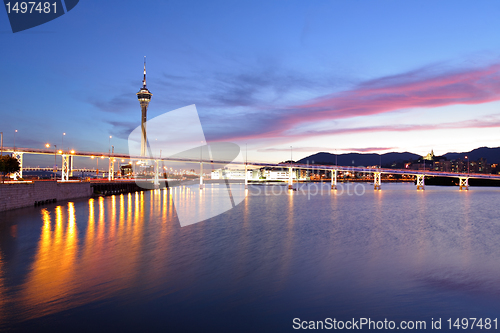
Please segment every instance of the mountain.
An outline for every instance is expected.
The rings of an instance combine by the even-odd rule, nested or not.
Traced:
[[[335,165],[337,160],[337,165],[350,166],[364,166],[379,165],[381,160],[383,166],[390,166],[395,163],[400,164],[411,159],[413,160],[417,160],[422,156],[407,152],[399,153],[393,152],[380,155],[371,153],[372,154],[350,153],[337,155],[325,152],[321,152],[309,156],[297,161],[297,163],[306,164],[314,164]]]
[[[475,161],[481,158],[485,158],[488,163],[492,164],[496,163],[500,163],[500,147],[495,148],[481,147],[468,152],[456,153],[458,152],[448,153],[442,156],[446,157],[449,160],[453,160],[459,158],[464,160],[467,155],[470,160]]]
[[[297,163],[304,164],[312,164],[335,165],[337,160],[337,165],[348,166],[368,166],[379,165],[381,160],[382,167],[403,167],[403,163],[411,160],[415,161],[422,157],[419,155],[408,152],[398,153],[394,152],[382,154],[381,155],[372,153],[368,154],[354,153],[341,154],[337,155],[325,152],[319,152],[297,161]],[[453,160],[459,158],[464,159],[467,155],[470,160],[475,161],[481,158],[485,158],[489,164],[500,163],[500,147],[493,148],[481,147],[468,152],[455,153],[449,153],[442,155],[449,160]]]

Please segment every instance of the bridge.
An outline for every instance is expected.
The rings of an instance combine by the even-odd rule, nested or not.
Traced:
[[[53,171],[53,168],[23,168],[23,154],[30,154],[60,156],[62,159],[62,168],[56,170],[61,172],[61,182],[67,182],[73,171],[79,171],[90,172],[95,170],[89,169],[72,169],[74,156],[82,157],[104,159],[108,159],[108,180],[114,180],[114,167],[116,160],[145,161],[152,161],[154,168],[154,177],[153,181],[155,185],[159,185],[160,162],[200,163],[200,189],[204,189],[203,168],[203,164],[220,165],[225,165],[229,164],[242,166],[245,170],[245,188],[247,188],[249,179],[247,171],[253,168],[261,168],[263,167],[288,169],[288,188],[293,190],[293,174],[294,170],[313,170],[330,172],[331,178],[331,190],[337,189],[337,180],[339,172],[356,172],[373,174],[374,183],[374,190],[381,190],[381,184],[382,174],[405,175],[415,176],[416,180],[416,190],[425,190],[425,176],[451,177],[459,179],[459,190],[469,190],[469,179],[483,179],[500,180],[500,175],[467,173],[454,173],[426,170],[390,169],[382,168],[323,165],[295,164],[283,164],[256,162],[223,161],[217,160],[180,158],[145,156],[136,156],[124,154],[94,152],[70,151],[56,151],[48,149],[18,148],[3,147],[2,153],[9,153],[18,160],[21,167],[20,171],[13,175],[14,179],[22,178],[23,170]]]
[[[58,168],[44,167],[23,167],[22,170],[25,171],[45,171],[54,172],[54,171],[58,172],[62,172],[62,168]],[[96,169],[84,168],[73,168],[72,171],[75,172],[96,172]]]

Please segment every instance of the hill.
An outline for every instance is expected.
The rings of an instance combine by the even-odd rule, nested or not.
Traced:
[[[325,152],[319,152],[297,161],[297,163],[306,164],[312,164],[335,165],[337,160],[337,165],[350,166],[366,166],[379,165],[381,160],[382,167],[401,167],[404,162],[411,160],[416,161],[422,156],[408,152],[399,153],[395,152],[386,153],[381,155],[372,153],[367,154],[359,153],[350,153],[337,155]],[[493,148],[481,147],[468,152],[454,152],[443,155],[445,157],[449,160],[453,160],[458,158],[463,159],[467,156],[470,160],[475,161],[481,158],[485,158],[489,164],[500,163],[500,147]]]
[[[492,164],[496,163],[500,163],[500,147],[494,148],[482,147],[473,150],[469,152],[462,152],[460,153],[454,152],[443,155],[445,157],[449,160],[458,159],[456,158],[464,159],[467,155],[470,160],[474,161],[484,157],[488,163]]]
[[[371,154],[354,153],[342,154],[337,155],[325,152],[321,152],[309,156],[297,161],[297,163],[306,164],[314,164],[335,165],[337,160],[337,165],[350,166],[362,166],[379,165],[381,160],[383,166],[390,166],[395,163],[402,163],[411,159],[416,160],[421,157],[419,155],[407,152],[399,153],[392,152],[380,155],[371,153]]]

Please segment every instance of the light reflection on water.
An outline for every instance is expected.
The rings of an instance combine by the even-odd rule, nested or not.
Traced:
[[[301,191],[261,191],[257,196],[257,187],[251,187],[245,200],[232,210],[204,222],[181,228],[175,214],[173,195],[183,196],[186,204],[217,204],[217,195],[193,195],[188,188],[158,190],[71,202],[3,213],[0,231],[0,324],[5,328],[33,328],[41,322],[47,327],[59,328],[80,323],[92,323],[95,330],[109,326],[130,329],[140,324],[155,328],[166,326],[196,330],[225,323],[225,327],[242,331],[273,331],[290,329],[294,317],[314,320],[330,317],[386,317],[394,319],[425,319],[442,316],[492,316],[500,310],[500,259],[499,190],[494,188],[473,188],[468,192],[459,192],[456,188],[433,187],[417,192],[410,184],[386,184],[380,192],[368,189],[363,196],[338,195],[325,190],[323,195],[309,197]],[[212,194],[224,189],[208,186],[205,190]]]

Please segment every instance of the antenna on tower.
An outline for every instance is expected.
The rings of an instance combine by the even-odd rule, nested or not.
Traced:
[[[146,86],[146,56],[144,56],[144,72],[143,85],[144,89]]]

